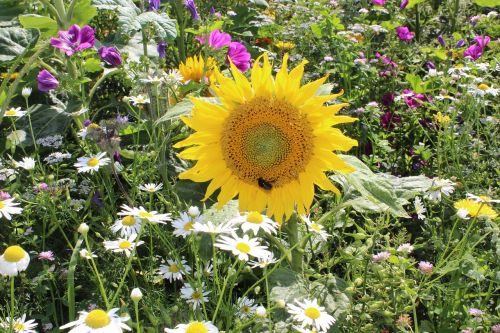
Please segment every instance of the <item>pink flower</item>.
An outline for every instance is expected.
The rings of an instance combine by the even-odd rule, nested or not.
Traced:
[[[242,72],[246,71],[250,66],[251,56],[244,45],[238,42],[232,42],[229,44],[228,53],[226,59],[226,63],[229,63],[229,60]]]
[[[475,40],[475,44],[472,45],[467,48],[464,52],[464,57],[467,57],[472,59],[473,60],[477,60],[482,54],[487,45],[490,41],[490,37],[488,36],[477,36],[473,39]]]
[[[219,49],[231,43],[231,37],[229,34],[221,32],[221,31],[217,29],[213,31],[212,31],[209,37],[208,42],[210,47],[217,49]]]
[[[423,94],[418,94],[411,90],[407,89],[405,89],[402,95],[407,106],[411,108],[417,108],[421,106],[422,106],[422,101],[426,101],[426,96]]]
[[[408,29],[410,28],[401,26],[396,28],[396,32],[398,36],[401,41],[409,41],[413,39],[415,34]]]
[[[433,264],[429,263],[431,262],[424,261],[420,261],[418,265],[418,268],[422,274],[428,275],[432,275],[433,271]]]
[[[38,259],[41,260],[54,261],[55,259],[55,257],[54,252],[49,250],[50,251],[44,251],[39,253],[38,255]]]
[[[375,5],[381,6],[385,5],[385,1],[387,0],[372,0],[372,3]]]
[[[382,251],[384,252],[381,252],[372,256],[372,259],[374,263],[379,263],[385,261],[390,258],[390,253],[386,251]]]
[[[95,42],[94,30],[90,26],[86,25],[82,28],[75,24],[70,27],[68,31],[58,31],[59,38],[51,38],[50,42],[53,47],[63,50],[69,57],[75,53],[85,49],[91,48],[94,46]]]

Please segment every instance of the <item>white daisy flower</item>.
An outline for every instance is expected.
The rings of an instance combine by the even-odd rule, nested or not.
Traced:
[[[156,224],[160,223],[165,224],[167,221],[171,221],[171,214],[169,213],[164,214],[160,214],[156,211],[147,211],[144,207],[140,206],[139,208],[134,207],[130,207],[124,204],[121,207],[122,211],[118,213],[119,216],[128,215],[132,215],[140,218],[146,220],[151,223]]]
[[[114,308],[107,312],[100,309],[95,309],[89,312],[81,311],[78,319],[60,327],[62,329],[73,327],[68,333],[122,333],[124,329],[131,332],[131,328],[124,323],[130,319],[128,316],[119,316],[115,314],[120,309]]]
[[[8,198],[10,199],[0,200],[0,217],[4,216],[7,220],[11,220],[11,215],[20,214],[22,214],[21,213],[23,209],[20,207],[15,207],[21,204],[20,203],[14,202],[15,198]]]
[[[15,167],[19,168],[20,167],[26,170],[32,170],[35,168],[35,164],[36,162],[33,158],[29,157],[24,157],[21,162],[13,161]]]
[[[191,272],[191,268],[187,264],[185,260],[183,260],[179,263],[169,259],[167,261],[167,265],[160,265],[158,272],[164,279],[168,279],[171,283],[175,280],[183,280],[183,275],[189,274]]]
[[[196,271],[195,275],[198,279],[198,277],[203,277],[207,278],[211,276],[213,268],[213,266],[211,262],[207,262],[206,264],[203,264],[200,270]]]
[[[21,94],[24,98],[28,98],[31,94],[32,92],[32,88],[30,87],[23,87],[21,93]]]
[[[133,96],[128,97],[129,101],[135,106],[145,104],[150,103],[150,99],[140,94],[141,95]]]
[[[171,329],[165,328],[165,332],[168,333],[219,333],[219,331],[217,327],[213,325],[210,321],[195,321],[188,324],[181,324],[177,325],[175,329]]]
[[[180,291],[181,293],[181,298],[185,299],[187,303],[192,305],[194,311],[197,307],[201,307],[203,302],[204,303],[208,301],[208,297],[205,297],[211,292],[209,291],[203,291],[204,286],[203,282],[200,288],[194,288],[189,284],[184,284]]]
[[[73,165],[77,168],[77,173],[88,172],[93,173],[99,170],[100,167],[109,164],[111,160],[107,157],[103,157],[107,154],[104,152],[88,157],[81,157],[76,160],[79,161]]]
[[[401,244],[397,249],[397,252],[400,252],[408,254],[412,252],[414,249],[414,247],[409,243],[403,243],[405,244]]]
[[[106,249],[116,253],[120,253],[124,252],[127,257],[130,257],[131,253],[134,249],[135,247],[140,245],[144,243],[143,241],[138,241],[136,244],[135,239],[137,238],[137,234],[133,234],[127,238],[119,238],[118,240],[114,241],[104,241],[104,246]]]
[[[12,324],[13,324],[14,333],[38,333],[33,329],[37,327],[37,322],[36,324],[35,320],[30,320],[26,321],[26,314],[22,314],[24,315],[20,318],[15,319]],[[7,318],[4,322],[0,322],[0,327],[1,327],[7,330],[10,329],[11,325],[11,318]]]
[[[245,296],[246,297],[240,298],[242,297],[238,298],[237,302],[238,316],[242,319],[247,318],[253,315],[254,314],[257,307],[256,303],[255,305],[255,300],[251,299],[250,299]]]
[[[93,252],[90,252],[86,249],[81,249],[79,253],[81,258],[88,260],[90,260],[92,258],[97,258],[97,254],[96,256]]]
[[[268,234],[275,234],[278,224],[268,217],[257,212],[248,212],[241,215],[230,220],[229,222],[234,225],[241,224],[240,226],[244,233],[248,233],[250,230],[255,236],[261,230]]]
[[[324,226],[320,224],[314,222],[310,220],[308,216],[302,215],[301,218],[306,224],[310,229],[312,232],[317,234],[325,241],[331,236],[324,230]]]
[[[257,238],[251,238],[247,235],[243,235],[243,238],[241,238],[235,234],[233,234],[232,237],[222,236],[215,245],[217,247],[227,251],[231,251],[234,255],[238,256],[238,260],[248,261],[250,256],[259,258],[267,256],[269,252],[265,246],[261,246]]]
[[[6,248],[4,252],[0,257],[0,275],[9,276],[17,276],[19,272],[25,271],[29,265],[30,259],[29,255],[24,249],[17,245],[13,245]]]
[[[148,183],[143,185],[138,186],[139,190],[140,190],[151,193],[157,192],[163,188],[163,184],[159,183],[160,184],[152,183]]]
[[[422,201],[420,197],[415,197],[414,202],[414,206],[416,214],[418,219],[423,220],[425,219],[426,208],[423,205]]]
[[[183,77],[176,69],[172,69],[167,73],[165,75],[165,80],[166,84],[172,86],[176,86],[183,81],[184,78]]]
[[[114,224],[111,226],[111,230],[115,233],[120,232],[121,237],[127,237],[139,233],[142,223],[141,219],[139,217],[132,215],[126,215],[121,218],[116,220]]]
[[[500,200],[492,199],[491,197],[482,195],[483,196],[477,196],[473,194],[469,193],[466,193],[466,197],[473,200],[477,202],[489,204],[494,203],[500,203]]]
[[[193,231],[195,232],[199,232],[211,234],[227,234],[235,232],[235,228],[231,223],[227,222],[228,223],[215,224],[211,221],[207,221],[206,223],[198,222],[194,223],[192,227]]]
[[[264,268],[270,265],[271,264],[275,263],[278,261],[274,258],[274,254],[271,252],[267,252],[269,253],[265,256],[257,259],[258,260],[253,261],[249,261],[250,266],[253,268],[258,268],[256,267],[263,268]]]
[[[198,207],[196,206],[190,206],[187,212],[187,213],[190,217],[195,218],[199,216],[200,215],[200,211]]]
[[[442,193],[446,196],[450,196],[450,194],[454,192],[454,187],[456,184],[450,180],[446,179],[434,178],[433,181],[432,185],[428,192],[424,195],[424,197],[433,201],[441,201]]]
[[[288,312],[292,315],[294,320],[301,323],[301,327],[311,326],[318,331],[328,331],[331,325],[335,323],[336,320],[330,315],[326,312],[324,307],[318,305],[317,300],[308,300],[306,299],[302,302],[295,300],[297,305],[292,304],[288,304]]]
[[[164,78],[161,78],[161,77],[154,75],[156,76],[147,75],[149,76],[145,79],[141,79],[140,81],[144,83],[149,83],[154,85],[158,85],[164,82]]]
[[[16,117],[18,118],[23,116],[28,112],[26,111],[22,111],[20,107],[16,108],[10,107],[12,108],[7,109],[4,114],[5,117]]]
[[[469,210],[465,208],[459,208],[456,213],[456,215],[462,219],[468,220],[469,218]]]
[[[180,214],[180,218],[177,219],[172,222],[172,225],[175,229],[173,233],[175,235],[178,237],[182,237],[185,238],[189,235],[193,233],[193,227],[194,223],[201,223],[202,217],[198,216],[194,218],[187,213],[185,212],[184,212]]]

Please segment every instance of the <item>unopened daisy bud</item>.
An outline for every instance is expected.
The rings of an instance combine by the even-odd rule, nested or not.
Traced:
[[[199,208],[196,206],[191,206],[188,210],[188,214],[191,218],[195,218],[195,217],[199,216],[200,212]]]
[[[136,302],[140,301],[142,299],[143,295],[139,288],[135,288],[131,291],[131,295],[130,296],[133,301]]]
[[[79,227],[78,228],[78,232],[83,235],[86,236],[89,230],[89,226],[85,223],[81,223]]]
[[[32,90],[32,88],[28,87],[24,87],[21,92],[21,93],[24,98],[28,98],[31,94]]]
[[[254,289],[254,293],[257,294],[259,294],[261,290],[261,287],[260,286],[256,286]]]
[[[266,308],[262,306],[258,306],[255,311],[256,316],[260,318],[265,318],[267,316],[267,312]]]
[[[279,300],[276,300],[276,305],[280,308],[285,308],[286,304],[285,300],[281,299],[277,299]]]

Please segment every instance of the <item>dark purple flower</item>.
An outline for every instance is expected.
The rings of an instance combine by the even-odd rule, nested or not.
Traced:
[[[92,125],[92,121],[88,119],[83,122],[84,127],[88,127],[91,123]]]
[[[465,45],[465,41],[462,39],[461,39],[456,43],[456,47],[459,48],[463,47]]]
[[[219,49],[231,43],[231,37],[229,34],[221,32],[221,31],[217,29],[213,31],[212,31],[209,37],[208,42],[209,46],[216,49]]]
[[[389,106],[393,104],[395,96],[394,93],[388,92],[390,93],[386,93],[383,95],[381,100],[383,105],[388,107]]]
[[[103,206],[103,203],[101,199],[101,193],[99,191],[95,191],[93,195],[91,200],[92,202],[93,203],[100,208],[104,207]]]
[[[162,59],[166,58],[166,49],[167,43],[164,41],[160,41],[157,45],[157,50],[160,58]]]
[[[401,10],[405,9],[408,4],[409,4],[409,0],[402,0],[400,4],[400,8]]]
[[[199,13],[198,15],[197,7],[194,1],[195,0],[185,0],[185,4],[186,8],[190,11],[192,19],[195,20],[199,20],[200,18]]]
[[[406,88],[403,92],[403,97],[405,102],[408,107],[413,108],[417,108],[421,106],[422,105],[422,101],[426,100],[426,96],[423,94],[418,94],[411,90],[407,89]]]
[[[442,35],[439,35],[437,38],[437,40],[441,46],[446,47],[446,44]]]
[[[427,61],[429,62],[426,62],[426,65],[428,69],[436,69],[436,67],[431,61]]]
[[[148,6],[149,11],[155,11],[159,10],[160,6],[160,0],[149,0],[149,8]]]
[[[380,123],[383,128],[390,131],[394,129],[395,125],[400,124],[401,122],[401,117],[389,111],[388,111],[381,115],[380,119]]]
[[[103,46],[98,49],[98,53],[99,53],[101,59],[110,65],[114,67],[116,67],[122,64],[122,59],[119,52],[116,47],[107,47]]]
[[[120,154],[118,150],[116,150],[113,155],[113,160],[116,161],[120,163],[122,163],[121,155]]]
[[[49,91],[57,88],[59,84],[59,82],[51,73],[44,69],[39,72],[39,73],[37,77],[38,87],[39,90],[43,92],[47,92]]]
[[[398,38],[402,41],[409,41],[413,39],[414,37],[414,33],[410,31],[408,27],[400,26],[396,28],[396,32],[398,36]]]
[[[231,42],[228,49],[228,53],[226,57],[226,63],[229,63],[229,59],[239,70],[243,72],[247,70],[250,66],[251,56],[244,45],[238,42]]]
[[[51,38],[50,44],[54,47],[63,50],[69,57],[75,53],[88,48],[92,48],[95,43],[94,30],[90,26],[86,25],[82,28],[75,24],[70,27],[68,31],[58,31],[59,38]]]
[[[384,55],[382,55],[378,52],[376,52],[375,56],[382,61],[385,65],[389,65],[390,67],[397,68],[397,64],[388,57]]]

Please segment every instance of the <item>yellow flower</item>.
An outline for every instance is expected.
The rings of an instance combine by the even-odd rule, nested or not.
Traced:
[[[434,114],[435,121],[439,124],[445,126],[449,125],[451,121],[451,119],[448,115],[444,115],[440,112],[438,112],[435,116]]]
[[[478,85],[478,89],[485,91],[489,89],[489,86],[487,84],[483,83],[482,83]]]
[[[194,106],[191,117],[182,117],[183,122],[197,132],[176,144],[176,148],[192,146],[179,154],[180,158],[198,161],[192,168],[180,174],[180,179],[190,179],[196,182],[210,182],[206,192],[205,200],[219,188],[218,203],[219,208],[238,194],[240,211],[262,211],[267,208],[267,216],[276,216],[276,221],[280,224],[284,214],[288,218],[296,208],[300,214],[307,214],[313,201],[315,184],[323,189],[340,193],[323,172],[332,170],[351,173],[355,169],[346,163],[332,151],[347,151],[357,145],[357,141],[343,135],[341,130],[331,127],[338,124],[354,122],[355,118],[335,114],[348,104],[342,103],[326,106],[322,105],[341,94],[317,96],[316,92],[325,81],[326,77],[301,86],[305,61],[289,72],[287,68],[288,54],[284,56],[282,66],[275,79],[266,53],[256,60],[251,72],[251,83],[235,66],[231,65],[233,79],[225,77],[216,70],[217,85],[212,85],[212,90],[223,105],[213,104],[200,99],[192,98]],[[262,68],[260,63],[263,58]]]
[[[295,48],[296,45],[294,43],[290,42],[279,41],[275,43],[275,45],[278,49],[285,50],[289,50]]]
[[[185,63],[181,63],[179,67],[179,71],[183,78],[182,82],[184,83],[190,81],[201,82],[203,78],[210,78],[213,74],[215,68],[216,70],[216,63],[214,58],[210,57],[208,58],[206,64],[202,56],[193,56],[186,59]]]
[[[458,210],[461,217],[467,217],[467,216],[483,218],[495,219],[498,215],[495,211],[490,205],[470,199],[463,199],[455,202],[454,207]]]

